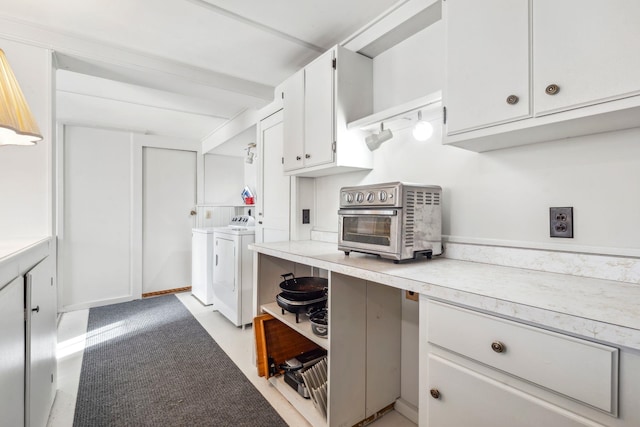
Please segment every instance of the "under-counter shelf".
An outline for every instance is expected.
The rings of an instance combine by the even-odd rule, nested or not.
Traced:
[[[317,408],[315,408],[311,400],[303,398],[300,394],[284,381],[284,375],[280,375],[278,376],[270,377],[268,381],[274,387],[284,396],[313,427],[323,427],[327,425],[327,421]]]
[[[299,321],[300,322],[296,323],[296,315],[292,313],[286,312],[283,314],[280,306],[276,302],[262,305],[261,307],[262,311],[271,315],[280,321],[323,348],[329,351],[329,339],[317,336],[311,329],[311,323],[305,314],[298,315]]]

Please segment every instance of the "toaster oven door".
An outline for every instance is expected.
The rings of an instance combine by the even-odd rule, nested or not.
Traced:
[[[339,213],[339,246],[341,250],[351,250],[379,254],[399,254],[401,227],[401,215],[399,209],[382,209],[352,210],[342,209]]]

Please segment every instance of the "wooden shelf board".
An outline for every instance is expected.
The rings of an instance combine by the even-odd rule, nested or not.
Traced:
[[[277,319],[328,351],[329,351],[329,342],[328,338],[322,338],[313,333],[311,329],[311,324],[307,316],[303,314],[299,314],[299,323],[296,322],[295,314],[287,312],[282,315],[282,310],[276,302],[261,305],[262,311],[270,314]]]

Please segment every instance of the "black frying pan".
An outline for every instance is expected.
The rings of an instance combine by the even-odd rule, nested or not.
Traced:
[[[280,276],[285,280],[278,285],[285,294],[294,296],[298,302],[301,298],[308,299],[313,299],[321,297],[326,291],[328,287],[328,281],[326,278],[316,277],[302,277],[296,278],[293,273],[288,273]]]

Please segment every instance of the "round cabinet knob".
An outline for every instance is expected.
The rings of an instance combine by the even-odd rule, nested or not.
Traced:
[[[434,388],[430,390],[430,395],[435,399],[439,399],[440,397],[440,393],[438,389]]]
[[[554,84],[551,84],[547,86],[545,90],[545,93],[549,95],[553,95],[557,94],[560,90],[560,88],[558,85]]]
[[[296,160],[299,161],[302,159],[301,156],[296,156]]]
[[[360,192],[359,191],[356,195],[356,200],[358,203],[362,203],[364,200],[364,194]]]
[[[498,341],[494,341],[491,345],[492,350],[497,353],[503,353],[506,349],[506,347],[502,342]]]
[[[367,202],[371,203],[375,201],[375,194],[373,192],[369,192],[366,198]]]
[[[382,190],[383,191],[380,191],[378,196],[380,201],[383,202],[385,202],[387,199],[387,195],[386,191]]]
[[[40,309],[39,305],[37,306],[35,307],[37,308],[32,308],[32,312],[34,312],[39,313]]]
[[[308,159],[312,156],[309,154],[305,154],[305,158]]]
[[[515,95],[511,95],[506,98],[506,102],[511,105],[514,105],[518,103],[519,99],[519,97]]]

